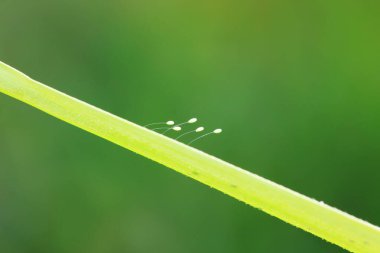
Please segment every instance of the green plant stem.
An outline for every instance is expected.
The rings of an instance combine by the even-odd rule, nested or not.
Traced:
[[[94,134],[155,161],[214,188],[280,219],[302,229],[353,252],[360,252],[371,253],[380,252],[380,229],[377,227],[327,205],[307,197],[275,183],[216,158],[205,153],[142,127],[83,102],[35,81],[0,61],[0,91],[16,99],[20,100],[53,116]]]

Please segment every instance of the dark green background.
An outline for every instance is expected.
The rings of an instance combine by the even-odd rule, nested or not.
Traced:
[[[380,114],[380,70],[380,30],[379,1],[342,1],[208,0],[204,1],[154,0],[104,1],[0,0],[0,60],[51,86],[139,124],[171,119],[181,121],[195,116],[208,128],[223,127],[223,135],[209,137],[193,144],[200,149],[302,193],[327,203],[376,224],[380,225]],[[0,94],[0,252],[5,253],[47,252],[62,253],[129,252],[133,253],[176,252],[344,252],[339,248],[149,160],[53,118],[8,97]]]

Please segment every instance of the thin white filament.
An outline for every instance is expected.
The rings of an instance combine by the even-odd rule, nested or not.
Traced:
[[[166,122],[159,122],[151,123],[143,126],[146,127],[154,125],[161,125],[165,124],[170,126],[175,124],[175,122],[171,120],[170,120]]]
[[[164,134],[172,129],[176,130],[173,128],[177,127],[187,124],[192,124],[196,122],[197,122],[197,118],[192,118],[188,120],[188,121],[177,124],[171,128],[170,128],[163,132],[163,134]],[[177,129],[176,131],[178,131]]]
[[[204,128],[202,127],[198,127],[197,129],[193,130],[187,132],[182,134],[175,139],[177,140],[182,137],[191,133],[196,132],[200,132],[204,130]]]
[[[210,132],[196,138],[188,143],[188,145],[189,145],[198,140],[207,136],[211,134],[218,134],[222,132],[222,129],[215,129],[214,131]]]

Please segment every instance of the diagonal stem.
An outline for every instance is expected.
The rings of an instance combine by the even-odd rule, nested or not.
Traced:
[[[266,212],[293,225],[353,252],[375,253],[380,251],[380,229],[364,221],[270,181],[198,150],[111,114],[35,81],[0,61],[0,91],[10,96],[22,101],[51,115],[121,146],[162,164],[179,172],[214,188],[250,205]]]

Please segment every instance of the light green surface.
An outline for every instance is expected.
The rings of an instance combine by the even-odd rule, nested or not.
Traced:
[[[33,106],[51,115],[117,144],[184,174],[266,212],[283,220],[353,252],[375,253],[380,251],[380,232],[379,228],[317,201],[313,200],[251,173],[171,139],[151,131],[92,106],[55,90],[33,80],[3,63],[0,63],[0,91],[8,95]]]

